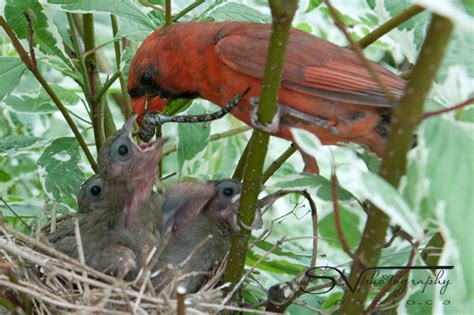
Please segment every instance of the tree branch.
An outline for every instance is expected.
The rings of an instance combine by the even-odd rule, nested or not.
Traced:
[[[93,170],[97,173],[97,165],[83,137],[68,112],[67,109],[37,68],[33,65],[31,60],[27,53],[8,24],[2,16],[0,16],[0,24],[4,29],[23,62],[36,78],[55,104],[63,116],[72,131],[90,164]]]
[[[423,105],[436,74],[449,41],[453,26],[448,19],[435,14],[432,19],[429,29],[417,62],[413,70],[412,79],[408,82],[406,93],[401,99],[399,105],[395,107],[391,122],[391,129],[380,171],[381,176],[394,187],[398,187],[400,179],[406,170],[406,155],[411,146],[414,131],[422,115]],[[368,217],[359,246],[356,252],[359,262],[354,261],[349,278],[349,283],[355,283],[366,267],[376,266],[380,258],[390,220],[388,216],[372,204],[367,211]],[[369,291],[368,286],[364,286],[354,292],[346,289],[339,314],[362,314]],[[367,272],[363,275],[370,278],[373,273]]]
[[[231,282],[233,286],[237,284],[242,275],[248,248],[248,242],[251,232],[243,226],[251,226],[255,216],[258,195],[260,190],[264,160],[267,152],[269,137],[268,133],[259,129],[254,129],[250,142],[245,166],[242,193],[238,212],[240,221],[243,223],[240,233],[232,237],[232,245],[224,278],[224,282]],[[260,103],[257,110],[257,116],[260,124],[267,125],[271,123],[277,110],[276,102],[281,82],[285,54],[291,23],[297,7],[298,0],[269,0],[273,23],[262,87],[260,94]]]
[[[132,113],[131,103],[128,95],[126,82],[124,77],[120,69],[121,55],[120,41],[116,37],[118,32],[117,17],[111,14],[111,21],[114,40],[114,47],[117,71],[121,72],[120,73],[119,79],[121,90],[122,98],[125,104],[126,104],[125,109],[126,109],[125,114],[126,120],[130,117]]]
[[[408,8],[399,14],[379,26],[370,33],[358,41],[358,42],[362,49],[367,47],[373,43],[381,37],[389,32],[398,26],[411,18],[416,15],[424,11],[423,7],[417,5],[413,5]]]
[[[197,7],[205,2],[205,0],[197,0],[191,4],[178,13],[172,18],[172,22],[176,22],[182,17]]]

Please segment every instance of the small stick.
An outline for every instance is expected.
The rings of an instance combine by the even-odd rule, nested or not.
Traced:
[[[472,97],[461,103],[451,107],[438,110],[434,111],[426,112],[422,114],[422,120],[427,118],[439,115],[445,113],[457,110],[462,108],[472,103],[474,103],[474,97]]]
[[[42,209],[40,217],[37,224],[35,236],[36,236],[36,240],[39,241],[41,233],[41,223],[43,220],[46,214],[46,210],[48,206],[49,202],[49,200],[50,199],[46,198],[44,205]]]
[[[33,36],[33,29],[32,24],[31,17],[28,13],[24,13],[24,15],[27,21],[28,27],[28,43],[29,47],[30,55],[32,66],[36,68],[37,67],[37,63],[34,49]]]
[[[186,313],[185,301],[186,293],[186,288],[182,286],[178,286],[176,290],[177,294],[177,315],[185,315]]]
[[[342,247],[345,253],[355,261],[357,257],[353,254],[345,238],[340,221],[340,215],[338,206],[337,191],[337,177],[335,169],[334,160],[331,175],[332,197],[333,204],[334,216],[338,237]]]

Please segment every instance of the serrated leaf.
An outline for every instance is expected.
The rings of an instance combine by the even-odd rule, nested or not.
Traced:
[[[4,99],[6,95],[10,93],[19,83],[22,76],[26,69],[26,67],[23,63],[20,58],[12,57],[5,57],[1,56],[0,59],[0,101]]]
[[[44,150],[38,162],[38,168],[40,180],[44,190],[50,199],[59,200],[63,200],[68,203],[73,202],[84,180],[84,175],[78,165],[81,159],[78,143],[75,138],[64,137],[56,139],[48,146]]]
[[[43,113],[55,111],[57,110],[57,108],[52,101],[50,97],[45,90],[41,89],[38,95],[34,96],[24,95],[19,96],[11,95],[6,98],[5,101],[6,104],[13,109],[18,112],[29,113],[34,113],[43,112]],[[76,105],[80,100],[79,96],[76,93],[69,89],[67,89],[57,85],[50,85],[58,97],[62,100],[63,104],[68,105]]]
[[[42,138],[32,136],[20,135],[11,135],[4,137],[0,138],[0,156],[7,153],[12,152],[17,152],[26,151],[39,144],[42,144]]]
[[[141,42],[145,40],[156,28],[148,25],[145,25],[139,22],[135,22],[134,20],[123,18],[120,22],[118,31],[116,35],[116,39],[119,39],[123,37],[128,37],[126,38],[134,41]]]
[[[139,9],[133,1],[125,0],[52,0],[48,0],[48,3],[58,5],[61,9],[69,12],[88,13],[104,12],[119,16],[148,27],[153,30],[156,27],[151,20]]]
[[[214,21],[228,21],[226,20],[241,21],[253,22],[264,23],[271,23],[271,16],[262,13],[246,5],[233,2],[227,2],[218,6],[202,17],[205,19],[210,19]]]
[[[28,33],[28,23],[25,14],[27,14],[30,18],[33,31],[33,43],[39,47],[41,51],[46,54],[59,57],[67,64],[71,64],[63,51],[57,47],[63,44],[57,40],[49,28],[54,22],[50,22],[45,14],[41,5],[37,0],[24,0],[20,1],[14,0],[7,0],[4,10],[5,17],[9,25],[20,39],[27,39]]]

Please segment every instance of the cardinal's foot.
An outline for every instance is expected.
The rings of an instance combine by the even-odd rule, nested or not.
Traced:
[[[277,110],[273,118],[271,123],[266,125],[261,124],[258,120],[257,113],[258,108],[259,104],[259,98],[257,97],[251,97],[249,100],[250,104],[254,107],[250,114],[251,124],[252,122],[253,127],[264,131],[270,133],[274,133],[278,132],[280,124],[280,105],[281,104],[277,103]]]

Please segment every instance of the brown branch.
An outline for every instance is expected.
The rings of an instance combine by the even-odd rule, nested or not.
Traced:
[[[50,97],[65,119],[70,128],[87,158],[93,170],[97,173],[97,165],[85,141],[73,120],[72,119],[67,109],[37,68],[33,65],[32,61],[12,30],[8,24],[2,16],[0,16],[0,24],[7,34],[21,59],[26,66],[35,77]]]
[[[341,225],[339,208],[338,201],[338,196],[337,192],[338,188],[338,184],[337,177],[335,169],[334,160],[331,175],[332,200],[333,204],[334,217],[338,238],[341,244],[343,251],[350,257],[355,261],[359,258],[353,254],[350,247],[345,238],[343,230]]]
[[[33,37],[33,30],[31,18],[29,14],[30,13],[25,12],[24,15],[27,21],[28,27],[28,42],[30,54],[31,62],[34,67],[37,67],[37,62],[34,48]]]
[[[374,67],[365,57],[361,46],[358,42],[353,40],[347,30],[344,24],[339,17],[336,9],[332,5],[329,0],[324,0],[324,2],[327,6],[332,17],[336,25],[344,35],[349,42],[352,49],[357,55],[366,68],[373,79],[379,86],[384,92],[386,96],[391,102],[396,102],[397,98],[389,89],[377,72]]]
[[[423,113],[422,118],[423,119],[424,119],[446,113],[460,109],[472,103],[474,103],[474,97],[472,97],[461,103],[451,107],[433,111]]]
[[[177,296],[177,309],[176,314],[179,315],[185,315],[186,313],[185,296],[186,298],[186,288],[182,286],[178,286],[176,290]]]

